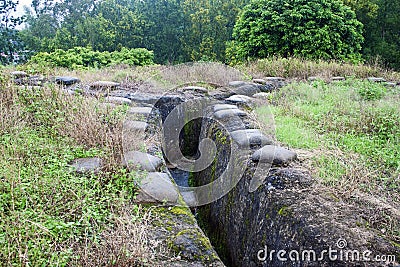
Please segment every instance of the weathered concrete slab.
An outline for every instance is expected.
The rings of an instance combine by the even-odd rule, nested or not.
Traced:
[[[159,158],[149,154],[138,151],[131,151],[124,153],[123,158],[122,165],[129,168],[138,168],[136,169],[152,172],[160,171],[161,166],[162,167],[163,163],[162,159]]]
[[[104,98],[104,102],[117,104],[122,105],[131,105],[131,100],[130,100],[126,98],[120,97],[115,97],[109,96]]]
[[[115,82],[109,81],[98,81],[94,82],[89,85],[90,89],[95,90],[105,90],[116,89],[120,84]]]
[[[244,117],[248,115],[247,113],[239,109],[226,109],[224,110],[220,110],[214,113],[214,117],[217,119],[225,119],[233,117]]]
[[[144,179],[140,182],[138,195],[136,197],[135,202],[142,203],[163,203],[174,204],[178,203],[179,197],[179,190],[175,184],[173,184],[169,175],[165,173],[155,172],[149,172]]]
[[[79,158],[74,160],[71,164],[71,166],[77,173],[82,174],[88,174],[92,173],[96,174],[100,172],[102,165],[102,161],[100,158],[94,157],[96,158]]]
[[[233,95],[226,99],[227,102],[243,104],[247,104],[247,103],[251,102],[251,98],[247,96],[243,95]]]
[[[271,140],[263,134],[260,130],[256,129],[247,129],[245,130],[239,130],[231,132],[230,135],[235,142],[242,148],[268,145],[273,143],[273,141]]]
[[[54,78],[56,83],[58,84],[67,86],[75,84],[80,82],[80,79],[76,77],[64,76],[57,76]]]
[[[282,165],[286,165],[293,161],[297,158],[297,154],[294,152],[284,148],[277,146],[271,145],[267,145],[253,153],[252,157],[251,157],[253,161],[258,162],[273,163],[273,164],[281,166]]]
[[[233,109],[237,109],[239,108],[235,105],[227,104],[216,104],[213,109],[214,112],[221,111],[219,110]]]

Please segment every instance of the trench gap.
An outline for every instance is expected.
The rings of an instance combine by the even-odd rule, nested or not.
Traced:
[[[193,208],[191,210],[195,217],[200,227],[209,239],[213,247],[224,264],[229,267],[233,266],[231,259],[230,254],[225,245],[226,236],[215,231],[213,224],[210,220],[209,214],[210,204],[204,206]],[[203,118],[199,118],[186,122],[179,134],[179,147],[182,153],[187,158],[197,160],[200,156],[199,147],[200,137],[204,121]],[[167,164],[168,169],[172,176],[178,186],[189,187],[199,186],[196,177],[198,173],[182,170],[169,164]],[[163,123],[170,112],[183,101],[177,101],[176,99],[168,98],[162,101],[158,107]],[[218,169],[214,176],[218,177],[220,171],[225,169],[226,164],[219,162],[219,163],[215,162],[210,166],[208,168]],[[222,131],[215,129],[213,131],[215,135],[216,139],[221,138],[226,134]],[[219,152],[229,156],[230,151],[225,151],[225,147]]]

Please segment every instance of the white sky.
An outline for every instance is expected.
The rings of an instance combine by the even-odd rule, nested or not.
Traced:
[[[19,3],[17,7],[17,12],[15,13],[18,17],[19,16],[24,14],[24,8],[22,7],[27,6],[29,7],[32,1],[33,0],[19,0]]]

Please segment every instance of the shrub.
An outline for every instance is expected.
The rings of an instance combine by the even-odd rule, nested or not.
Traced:
[[[376,84],[370,83],[369,84],[365,83],[357,89],[358,94],[360,95],[363,100],[369,100],[367,101],[373,100],[377,100],[381,99],[385,96],[386,90],[386,89],[384,86]]]
[[[35,64],[56,67],[62,67],[72,69],[86,69],[91,67],[98,68],[121,64],[126,64],[132,66],[141,66],[153,64],[153,52],[143,48],[137,48],[133,49],[123,48],[119,51],[110,52],[106,51],[104,52],[94,51],[90,48],[84,47],[76,47],[66,50],[58,49],[51,53],[41,52],[32,57],[28,63],[29,64]]]

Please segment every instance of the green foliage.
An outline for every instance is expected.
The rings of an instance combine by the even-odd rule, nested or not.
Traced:
[[[90,250],[89,244],[98,244],[104,229],[113,226],[117,210],[133,198],[142,173],[131,173],[117,167],[111,171],[104,167],[99,175],[92,174],[80,175],[70,169],[70,162],[77,158],[100,157],[105,161],[112,154],[103,143],[79,145],[82,134],[74,139],[68,132],[57,132],[58,128],[69,123],[74,124],[72,129],[78,132],[80,127],[90,128],[95,121],[90,119],[94,108],[90,107],[83,97],[68,98],[59,88],[12,87],[6,81],[0,93],[0,154],[0,238],[0,261],[3,265],[16,266],[24,265],[41,266],[67,266],[81,255],[80,249]],[[113,126],[113,118],[118,114],[107,114],[108,118],[107,125]],[[85,120],[74,123],[74,116],[83,115]],[[99,133],[100,139],[90,134],[90,140],[100,140],[106,135]],[[6,124],[8,115],[12,123]]]
[[[225,59],[226,41],[230,39],[231,37],[236,18],[240,10],[248,1],[242,0],[227,0],[223,1],[197,0],[185,0],[182,4],[182,9],[187,18],[189,27],[188,25],[186,32],[183,36],[182,41],[184,45],[183,49],[189,59],[196,61],[202,60],[205,61],[224,61]]]
[[[356,20],[355,13],[340,0],[315,0],[311,1],[303,0],[257,0],[245,7],[238,20],[233,31],[233,43],[229,45],[228,58],[232,60],[245,60],[249,58],[263,58],[277,54],[285,57],[294,56],[315,59],[334,59],[356,61],[361,59],[362,28],[362,24]]]
[[[15,27],[22,22],[21,18],[16,17],[12,14],[16,7],[19,1],[11,0],[3,0],[0,4],[0,64],[5,65],[5,64],[14,63],[13,54],[19,50],[22,46],[18,37]]]
[[[386,172],[396,175],[400,170],[400,109],[398,96],[396,92],[388,90],[382,85],[360,80],[349,80],[328,85],[321,81],[314,82],[310,84],[299,83],[288,86],[274,96],[273,101],[279,105],[274,108],[277,125],[277,137],[283,142],[299,148],[314,148],[317,140],[321,149],[330,149],[337,147],[348,153],[356,153],[366,160],[362,163],[371,168],[380,167]],[[366,101],[360,93],[368,90],[367,97],[374,96]],[[301,136],[302,142],[299,142],[297,135]],[[308,136],[313,132],[314,138]],[[334,166],[335,162],[329,165]]]
[[[386,90],[386,88],[380,85],[372,83],[368,84],[369,83],[365,83],[358,87],[357,91],[362,98],[362,99],[367,100],[377,100],[381,99],[385,96]]]
[[[98,150],[86,150],[81,147],[75,146],[68,140],[61,138],[57,139],[38,133],[33,128],[25,128],[16,133],[0,135],[0,149],[3,155],[0,161],[0,253],[0,259],[3,263],[7,262],[19,265],[25,260],[34,266],[54,265],[65,266],[74,256],[70,244],[97,240],[103,228],[112,223],[112,209],[117,207],[123,200],[122,195],[129,196],[128,188],[133,186],[124,178],[126,174],[117,172],[111,180],[106,177],[86,176],[79,176],[68,170],[68,163],[75,158],[99,156],[102,152]],[[24,259],[22,260],[18,251],[24,251]]]
[[[400,69],[400,33],[398,29],[400,24],[400,18],[398,15],[400,11],[400,5],[399,1],[381,0],[370,0],[372,7],[368,8],[373,10],[372,14],[364,8],[356,8],[357,17],[364,25],[365,30],[364,31],[365,43],[363,49],[364,56],[371,61],[379,60],[387,67],[396,69]]]
[[[85,69],[91,67],[99,68],[113,65],[122,64],[141,66],[153,64],[153,52],[147,50],[143,48],[130,49],[122,48],[121,51],[105,52],[94,51],[90,48],[80,47],[76,47],[72,49],[64,50],[58,49],[51,53],[41,52],[32,57],[28,63],[48,65],[55,67],[63,67],[71,69]]]

